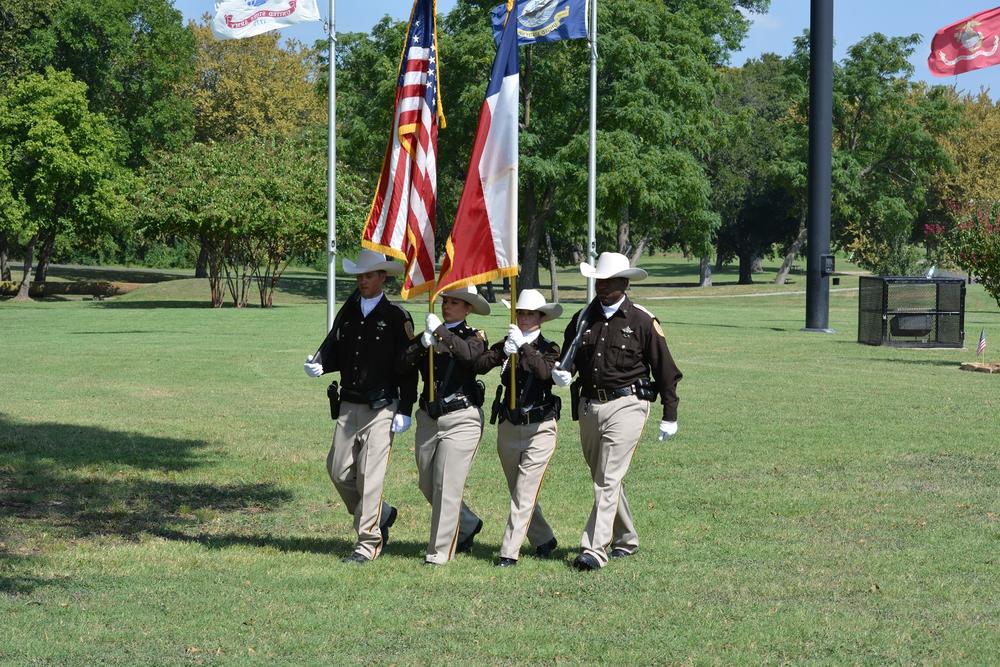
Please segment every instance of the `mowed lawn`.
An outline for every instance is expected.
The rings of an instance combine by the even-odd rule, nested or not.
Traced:
[[[287,280],[272,310],[206,309],[207,287],[191,278],[159,283],[115,299],[0,304],[0,664],[574,664],[943,663],[996,664],[1000,659],[1000,377],[959,371],[985,326],[993,359],[1000,358],[1000,311],[978,286],[969,287],[965,350],[891,349],[856,344],[857,294],[849,278],[831,296],[831,335],[804,334],[804,278],[789,286],[681,288],[693,269],[677,261],[661,263],[636,300],[659,315],[681,370],[679,434],[667,443],[656,442],[656,408],[626,480],[642,541],[639,554],[591,574],[570,568],[592,501],[592,490],[568,407],[540,500],[561,544],[553,561],[536,560],[527,547],[516,569],[494,568],[509,502],[495,450],[496,429],[487,425],[465,497],[486,523],[473,550],[442,569],[422,567],[431,510],[417,490],[412,429],[394,443],[385,492],[400,514],[384,556],[366,567],[341,564],[353,541],[351,522],[323,469],[332,431],[325,398],[326,380],[305,377],[301,362],[319,345],[325,322],[321,279]],[[506,326],[506,311],[499,304],[493,316],[476,320],[495,342]],[[573,306],[544,333],[559,340]],[[581,299],[580,282],[566,272],[567,297]],[[498,379],[486,377],[490,398]],[[735,292],[788,294],[747,297]]]

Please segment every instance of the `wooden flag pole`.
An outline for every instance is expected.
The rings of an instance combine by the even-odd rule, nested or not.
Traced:
[[[510,375],[509,406],[511,410],[517,409],[516,380],[517,353],[511,355],[510,370]],[[510,276],[511,300],[510,314],[511,318],[511,324],[517,325],[517,316],[516,312],[517,302],[517,274]]]
[[[434,401],[436,396],[434,373],[434,343],[432,340],[432,344],[428,347],[428,379],[429,401]],[[428,313],[434,313],[433,290],[430,290],[428,300]]]

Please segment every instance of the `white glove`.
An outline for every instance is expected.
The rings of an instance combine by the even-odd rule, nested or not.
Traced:
[[[551,372],[552,378],[556,385],[563,387],[570,386],[572,379],[572,372],[564,370],[560,368],[560,363],[556,362],[555,368]]]
[[[423,331],[420,336],[420,343],[424,348],[428,348],[432,346],[434,342],[434,338],[432,334],[427,331]]]
[[[406,415],[397,413],[393,418],[391,428],[391,432],[396,433],[403,433],[409,429],[411,425],[411,418]]]
[[[678,423],[675,421],[668,421],[664,420],[660,422],[659,431],[659,441],[663,441],[667,440],[672,436],[676,434],[678,430]]]
[[[313,355],[308,355],[304,364],[304,372],[311,377],[320,377],[323,373],[323,366],[319,363],[313,363]]]
[[[519,347],[515,341],[509,337],[504,341],[503,350],[506,356],[510,357],[509,356],[518,352]]]
[[[438,328],[442,325],[442,321],[436,314],[432,313],[427,313],[425,320],[425,331],[432,333]]]
[[[508,340],[512,340],[519,349],[526,341],[523,334],[517,325],[511,324],[508,329]]]

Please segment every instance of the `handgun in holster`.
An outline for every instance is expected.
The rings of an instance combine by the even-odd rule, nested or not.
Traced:
[[[579,379],[570,384],[571,411],[572,421],[579,421],[579,403],[582,383]]]
[[[491,407],[490,422],[492,424],[496,424],[503,407],[503,386],[501,383],[497,388],[494,400]]]
[[[338,389],[338,383],[334,381],[327,387],[327,394],[330,406],[331,419],[336,420],[339,418],[341,402]]]

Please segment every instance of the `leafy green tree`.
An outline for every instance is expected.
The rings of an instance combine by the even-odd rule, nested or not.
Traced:
[[[914,69],[909,60],[922,38],[918,35],[891,38],[876,32],[849,48],[847,57],[834,73],[834,195],[832,215],[837,243],[851,252],[860,265],[879,274],[907,274],[914,269],[919,256],[911,242],[918,236],[917,219],[927,203],[929,190],[939,172],[953,167],[941,140],[958,126],[961,110],[947,90],[910,81]],[[807,59],[806,38],[799,38],[794,59]]]
[[[250,38],[235,40],[218,40],[212,36],[207,14],[202,24],[190,23],[189,29],[197,46],[195,75],[187,92],[195,110],[195,138],[199,141],[238,139],[251,136],[260,137],[288,136],[299,132],[305,127],[322,122],[325,116],[325,106],[313,87],[312,80],[315,57],[313,51],[293,41],[282,47],[280,32],[274,31]]]
[[[79,239],[97,239],[110,225],[121,224],[127,209],[123,193],[127,188],[128,175],[119,167],[120,151],[113,130],[103,115],[92,113],[88,108],[85,84],[75,80],[69,72],[58,72],[49,68],[44,75],[29,74],[0,97],[0,230],[17,239],[24,249],[24,272],[18,295],[18,299],[28,299],[34,255],[38,249],[49,252],[59,234],[71,234]]]
[[[182,25],[182,16],[169,0],[43,0],[38,11],[29,35],[19,47],[22,66],[25,70],[39,72],[48,66],[72,72],[75,78],[87,84],[91,110],[104,114],[120,136],[120,141],[126,147],[125,160],[132,167],[141,164],[150,153],[158,148],[179,146],[192,139],[193,121],[191,104],[181,94],[193,75],[195,50],[193,37]]]
[[[236,307],[245,306],[254,281],[259,288],[261,305],[268,308],[273,302],[273,291],[289,260],[325,246],[326,230],[326,148],[323,132],[283,138],[248,138],[233,142],[196,142],[181,150],[159,153],[143,171],[143,184],[134,200],[145,234],[189,239],[200,243],[207,252],[212,305],[221,308],[227,289]],[[338,171],[338,221],[340,234],[358,239],[367,205],[349,170],[342,166]]]
[[[794,143],[790,141],[788,117],[796,101],[797,87],[782,58],[773,54],[766,54],[761,59],[748,61],[743,67],[725,71],[716,102],[718,110],[717,143],[710,152],[708,162],[713,184],[712,200],[723,221],[716,238],[720,260],[739,258],[740,284],[752,283],[752,260],[770,253],[774,244],[788,242],[795,229],[796,214],[801,204],[796,192],[790,187],[786,166],[792,156],[788,154]]]

